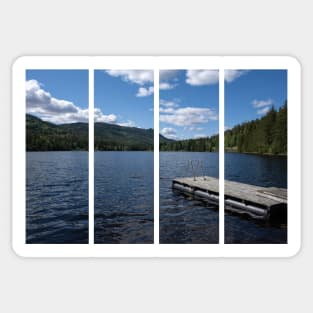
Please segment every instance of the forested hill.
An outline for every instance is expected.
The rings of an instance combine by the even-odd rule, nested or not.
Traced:
[[[270,111],[266,115],[259,119],[241,124],[236,126],[230,130],[225,131],[225,150],[230,151],[265,154],[287,154],[287,100],[284,105],[277,111],[272,107]]]
[[[240,124],[224,132],[225,151],[249,153],[268,154],[287,154],[287,100],[284,105],[277,111],[273,108],[264,116],[262,118]],[[218,145],[219,139],[218,135],[206,138],[181,140],[180,141],[160,142],[160,151],[206,151],[210,152],[214,151],[218,151]]]
[[[163,142],[160,141],[160,151],[179,151],[200,152],[214,152],[218,151],[219,143],[219,139],[218,135],[213,135],[215,136],[210,137],[194,139],[178,140],[177,141]]]
[[[225,132],[225,150],[228,151],[267,154],[287,154],[287,100],[284,105],[278,110],[272,109],[262,118],[240,124]],[[26,145],[27,151],[54,151],[77,150],[88,150],[88,124],[84,123],[78,123],[57,125],[43,121],[36,117],[26,114]],[[143,129],[132,127],[126,127],[104,123],[95,123],[95,150],[116,150],[121,151],[126,150],[142,151],[153,150],[153,129]],[[160,135],[160,151],[207,151],[211,152],[218,151],[218,146],[219,139],[218,135],[206,138],[181,140],[177,141],[168,139]]]
[[[26,118],[26,147],[27,151],[57,151],[80,150],[88,150],[88,123],[79,123],[56,125],[42,120],[27,113]],[[132,127],[126,127],[104,123],[95,123],[95,150],[140,150],[144,151],[153,150],[153,142],[154,140],[153,129],[143,129]],[[160,142],[169,142],[170,140],[160,136]]]

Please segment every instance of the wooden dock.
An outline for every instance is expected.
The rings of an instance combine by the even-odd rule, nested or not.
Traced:
[[[268,219],[274,219],[288,216],[287,215],[287,189],[272,187],[268,188],[231,181],[225,180],[224,190],[225,200],[225,209],[234,212],[242,214],[246,214],[254,218],[267,220]],[[174,179],[172,185],[173,189],[181,191],[185,194],[192,195],[200,199],[204,199],[218,203],[219,201],[219,180],[215,178],[207,176],[202,176],[200,177],[186,177]]]

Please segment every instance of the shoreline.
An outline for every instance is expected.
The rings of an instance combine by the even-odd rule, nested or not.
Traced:
[[[271,153],[267,153],[251,152],[240,152],[232,150],[225,150],[225,153],[233,153],[244,154],[248,154],[264,156],[278,156],[283,157],[283,156],[287,157],[288,156],[287,152],[286,154],[282,153],[277,154]]]
[[[265,153],[251,152],[247,152],[229,151],[225,150],[225,153],[246,154],[256,155],[263,156],[271,156],[284,157],[288,157],[288,155],[286,154],[281,154]],[[26,152],[89,152],[89,150],[26,150]],[[152,150],[94,150],[94,152],[155,152]],[[163,151],[159,151],[159,153],[166,152],[173,152],[194,153],[219,153],[219,151],[186,151],[182,150],[178,151],[168,150],[169,151],[161,150]]]
[[[26,150],[26,152],[89,152],[89,150]],[[155,152],[152,150],[94,150],[94,152]]]
[[[229,151],[225,150],[225,153],[230,153],[243,154],[247,154],[263,156],[273,156],[286,157],[289,155],[285,154],[277,154],[265,153],[251,152],[247,152]],[[194,151],[180,150],[176,151],[170,150],[163,150],[159,152],[176,152],[193,153],[219,153],[219,151]]]

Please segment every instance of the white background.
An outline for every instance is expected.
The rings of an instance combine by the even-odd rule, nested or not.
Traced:
[[[7,312],[174,312],[269,312],[277,311],[290,312],[308,312],[313,310],[312,291],[313,269],[313,230],[312,185],[310,181],[312,174],[312,116],[313,48],[309,33],[313,26],[310,1],[222,1],[190,1],[162,0],[154,1],[140,0],[89,1],[55,0],[48,3],[34,0],[22,1],[11,0],[0,4],[0,33],[1,43],[0,74],[1,133],[0,244],[0,312]],[[20,55],[71,55],[89,55],[289,55],[297,57],[302,64],[302,114],[303,142],[302,153],[303,167],[302,248],[298,255],[289,259],[98,259],[93,260],[75,259],[23,259],[16,256],[11,248],[11,78],[11,64]]]

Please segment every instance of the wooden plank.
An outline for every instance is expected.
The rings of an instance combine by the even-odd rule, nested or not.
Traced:
[[[269,208],[270,207],[284,203],[287,203],[287,190],[282,188],[268,188],[246,184],[241,183],[232,181],[225,180],[225,198],[231,198],[238,199],[244,202],[249,202],[264,206]],[[217,193],[219,192],[219,180],[215,178],[207,176],[202,177],[187,177],[177,178],[172,181],[193,188],[200,189],[206,191]]]
[[[272,197],[281,201],[285,203],[287,203],[287,189],[282,188],[270,187],[264,190],[260,190],[259,192],[266,195],[268,197]]]
[[[209,190],[214,192],[217,193],[219,192],[219,180],[213,177],[206,176],[202,177],[195,177],[195,181],[193,177],[187,177],[177,178],[173,180],[175,182],[190,186],[191,187],[196,187],[205,190]]]

